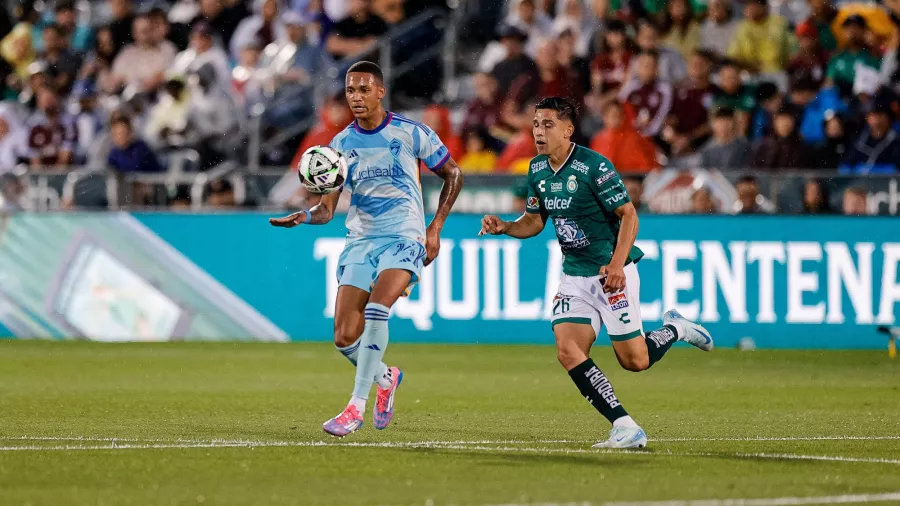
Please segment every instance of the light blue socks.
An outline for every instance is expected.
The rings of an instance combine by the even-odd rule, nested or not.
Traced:
[[[372,384],[377,377],[384,376],[387,371],[387,367],[382,361],[388,342],[388,320],[390,313],[390,308],[376,303],[367,303],[365,310],[365,326],[362,336],[358,342],[354,344],[357,350],[349,354],[342,351],[349,360],[353,361],[350,355],[355,355],[357,368],[355,384],[353,395],[354,399],[368,399]]]

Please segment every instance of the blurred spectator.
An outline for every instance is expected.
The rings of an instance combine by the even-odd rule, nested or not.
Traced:
[[[505,57],[494,66],[492,73],[502,94],[506,96],[510,89],[513,82],[523,76],[536,79],[539,72],[534,61],[525,54],[523,45],[527,35],[515,26],[505,26],[500,29],[500,39],[505,51]]]
[[[633,66],[638,80],[623,87],[619,94],[620,98],[630,104],[636,111],[635,126],[644,136],[653,137],[660,133],[673,105],[673,89],[671,83],[661,78],[658,71],[659,53],[649,51],[645,51],[638,55]]]
[[[191,194],[189,185],[177,185],[173,196],[171,195],[168,201],[168,206],[170,210],[177,211],[183,211],[191,209]]]
[[[157,160],[155,155],[144,141],[135,137],[131,123],[125,118],[119,118],[110,125],[111,148],[107,161],[108,165],[120,172],[156,173],[164,170]]]
[[[191,79],[192,84],[186,132],[189,142],[200,154],[202,170],[211,168],[228,158],[240,145],[240,127],[239,113],[227,88],[224,88],[218,80],[212,66],[208,64],[199,68]]]
[[[180,27],[177,33],[172,33],[172,25],[170,24],[165,10],[160,7],[155,7],[147,11],[146,15],[150,21],[151,26],[152,40],[154,45],[162,45],[167,41],[172,44],[175,53],[184,48],[188,45],[188,40],[187,33],[182,33]]]
[[[602,39],[601,49],[593,60],[591,67],[591,77],[592,89],[601,92],[603,102],[615,99],[623,84],[629,80],[629,68],[632,56],[632,52],[629,46],[630,42],[626,34],[626,27],[621,21],[611,20],[607,26],[607,30]]]
[[[0,174],[9,173],[21,162],[27,160],[29,156],[28,143],[28,130],[16,113],[12,105],[8,103],[0,103]]]
[[[224,50],[215,43],[213,28],[205,22],[198,22],[192,28],[189,48],[177,55],[171,70],[175,73],[187,74],[194,72],[207,65],[214,74],[214,79],[218,82],[220,89],[231,90],[231,70],[227,55]]]
[[[66,43],[58,26],[50,23],[43,28],[42,35],[44,50],[39,56],[40,60],[46,63],[49,76],[55,89],[64,95],[68,94],[77,75],[81,64],[80,58],[65,48]]]
[[[7,213],[25,210],[29,207],[27,193],[27,189],[20,177],[13,173],[0,173],[0,213]],[[524,211],[524,203],[522,208]]]
[[[327,146],[335,135],[345,128],[353,120],[352,115],[347,105],[346,99],[343,90],[329,99],[321,109],[319,121],[315,125],[303,138],[291,163],[291,167],[298,167],[302,154],[311,147],[318,145]]]
[[[132,34],[134,19],[133,8],[131,0],[107,0],[112,18],[112,22],[108,25],[112,38],[116,54],[126,45],[133,41]]]
[[[884,100],[874,100],[866,116],[866,122],[868,127],[850,147],[840,167],[842,172],[849,172],[861,174],[878,173],[896,173],[900,164],[900,137],[897,132],[891,128],[891,105]]]
[[[510,140],[502,152],[497,164],[497,168],[501,171],[517,174],[527,174],[529,167],[529,162],[537,153],[532,132],[532,126],[531,119],[534,113],[534,104],[532,103],[522,108],[521,113],[518,120],[514,122],[519,130]],[[524,120],[525,116],[530,119]]]
[[[370,11],[370,0],[349,0],[347,17],[339,21],[334,25],[326,43],[327,50],[332,57],[339,60],[350,56],[359,57],[373,49],[379,37],[387,32],[388,28],[386,22]]]
[[[524,73],[513,82],[507,99],[520,104],[533,98],[541,98],[553,96],[560,96],[569,98],[572,102],[577,104],[582,100],[583,94],[580,88],[580,81],[577,75],[568,68],[561,66],[558,59],[557,42],[552,39],[544,39],[538,47],[535,61],[538,71],[538,80]]]
[[[832,28],[834,21],[838,14],[837,10],[833,5],[832,0],[809,0],[809,4],[811,9],[811,16],[806,22],[811,23],[816,30],[818,42],[825,51],[834,51],[837,47],[837,41]]]
[[[152,146],[156,148],[175,148],[183,146],[185,141],[184,134],[187,124],[187,117],[190,104],[190,97],[183,78],[179,76],[170,76],[165,83],[159,101],[150,109],[147,122],[144,128],[144,138]]]
[[[662,31],[665,34],[661,42],[663,46],[679,52],[686,61],[700,45],[701,32],[699,23],[695,19],[688,0],[669,0]]]
[[[716,214],[715,204],[710,189],[704,186],[702,186],[695,190],[691,196],[691,214]]]
[[[831,210],[829,204],[829,198],[826,186],[820,180],[814,179],[810,179],[805,182],[803,196],[803,214],[831,214]]]
[[[591,86],[590,79],[590,63],[588,59],[577,54],[576,49],[576,39],[573,30],[566,28],[559,35],[557,39],[557,60],[560,66],[569,72],[577,82],[580,90],[589,90]],[[580,1],[578,0],[569,0],[572,1]]]
[[[720,58],[725,56],[732,41],[737,28],[738,22],[733,19],[732,8],[730,0],[710,0],[708,4],[707,18],[701,29],[700,40],[700,47],[707,50],[711,51]]]
[[[527,40],[525,46],[525,53],[532,57],[536,57],[538,46],[542,40],[552,36],[553,34],[553,23],[546,13],[537,10],[534,0],[511,0],[511,4],[514,8],[510,12],[506,20],[507,23],[517,27],[527,35]]]
[[[29,113],[34,112],[37,108],[37,101],[39,92],[44,89],[52,89],[52,83],[49,76],[47,64],[42,61],[35,61],[29,67],[29,73],[27,81],[24,84],[24,88],[18,97],[18,102],[27,109]]]
[[[223,48],[229,48],[233,35],[241,21],[249,16],[250,12],[247,7],[247,2],[230,0],[199,0],[200,10],[198,14],[190,24],[193,30],[199,22],[208,24],[210,36],[216,36]],[[259,3],[264,0],[252,0]]]
[[[843,50],[836,53],[829,62],[827,69],[827,77],[829,81],[842,88],[849,88],[853,86],[856,75],[856,63],[875,69],[880,69],[880,61],[866,46],[866,38],[867,22],[861,15],[851,15],[841,24],[846,38],[846,44]]]
[[[98,103],[96,90],[91,82],[82,82],[73,90],[73,97],[78,99],[77,112],[74,116],[78,150],[76,154],[79,162],[85,161],[91,148],[102,129],[106,127],[105,122],[101,115],[101,110]]]
[[[496,80],[490,73],[480,72],[473,75],[474,99],[467,106],[462,126],[463,132],[479,126],[485,126],[494,138],[507,139],[514,133],[508,126],[504,125],[501,119],[501,98]]]
[[[802,79],[811,79],[819,89],[824,80],[828,62],[828,53],[819,45],[818,32],[811,21],[807,21],[796,27],[796,34],[800,51],[792,59],[787,68],[789,78],[794,81]]]
[[[793,84],[791,95],[791,101],[796,105],[801,105],[804,109],[800,130],[801,135],[807,144],[817,144],[825,140],[825,119],[837,113],[844,113],[848,109],[846,104],[841,100],[838,91],[834,88],[827,88],[818,90],[816,84],[806,77]]]
[[[466,131],[465,135],[466,149],[466,153],[459,162],[461,169],[466,173],[489,173],[494,172],[497,162],[497,156],[495,152],[488,148],[489,135],[487,131],[484,127],[476,127]]]
[[[748,69],[755,72],[776,73],[784,69],[788,61],[792,44],[786,20],[779,16],[769,14],[767,0],[749,0],[745,7],[745,19],[739,23],[728,52],[729,57],[736,60]]]
[[[670,122],[674,129],[674,138],[671,143],[673,153],[677,155],[695,150],[704,144],[709,138],[711,132],[709,122],[708,111],[712,106],[719,89],[711,81],[712,55],[706,51],[698,50],[690,56],[688,68],[689,79],[675,89],[675,95],[671,115],[674,119]]]
[[[89,25],[78,23],[78,14],[76,10],[74,2],[70,0],[63,0],[55,2],[53,23],[58,27],[61,36],[63,40],[62,44],[64,48],[76,54],[80,54],[88,51],[92,45],[92,31]],[[35,51],[42,51],[45,49],[42,38],[35,38]]]
[[[654,52],[658,55],[657,60],[658,74],[660,79],[673,83],[679,82],[687,77],[687,69],[684,59],[678,51],[660,45],[659,40],[659,30],[655,24],[647,20],[643,20],[638,23],[637,35],[636,42],[641,51],[645,52],[650,51]]]
[[[738,200],[735,204],[735,210],[736,214],[762,214],[771,212],[771,210],[763,206],[764,199],[759,192],[759,186],[757,180],[752,176],[743,176],[737,181],[736,188],[738,195]]]
[[[587,57],[591,51],[591,44],[597,31],[598,24],[587,11],[583,0],[560,0],[564,10],[556,18],[553,23],[554,33],[561,37],[565,32],[571,36],[573,54],[580,58]]]
[[[644,204],[643,199],[643,180],[641,177],[631,176],[626,176],[622,178],[626,190],[632,203],[637,211],[642,212],[648,211],[647,207],[642,204]]]
[[[600,153],[607,157],[620,172],[647,172],[659,167],[656,158],[655,147],[650,140],[640,135],[634,127],[627,121],[622,104],[615,102],[610,102],[605,107],[603,116],[604,128],[593,137],[590,144],[591,149]]]
[[[0,54],[3,58],[12,68],[16,76],[24,80],[28,77],[28,68],[31,63],[35,61],[36,55],[32,46],[32,30],[31,25],[24,23],[19,23],[0,42]]]
[[[868,214],[867,203],[868,196],[865,189],[858,187],[851,187],[844,190],[842,201],[842,210],[844,215],[853,216],[863,216]]]
[[[123,87],[132,87],[137,93],[154,93],[162,82],[166,69],[172,65],[176,55],[176,47],[167,40],[157,41],[154,35],[151,21],[148,15],[141,15],[134,18],[133,37],[134,43],[126,46],[120,51],[113,62],[109,82],[103,83],[104,87],[107,92],[113,93]]]
[[[30,128],[29,137],[29,146],[31,154],[31,168],[38,169],[60,167],[66,167],[72,163],[76,140],[76,131],[71,117],[63,111],[58,95],[52,90],[46,88],[39,91],[38,96],[38,111],[29,118],[28,124]]]
[[[776,84],[771,82],[761,82],[756,89],[756,101],[758,106],[754,112],[753,117],[751,131],[749,138],[755,141],[771,134],[772,130],[773,119],[776,113],[784,103],[783,97]]]
[[[206,198],[206,204],[210,207],[217,209],[225,209],[237,207],[235,197],[233,184],[226,179],[210,181],[205,188]]]
[[[754,156],[754,167],[764,169],[807,169],[813,165],[810,151],[797,132],[796,110],[791,106],[785,105],[778,110],[774,117],[773,134],[763,139],[757,147]]]
[[[371,12],[379,17],[386,22],[389,27],[401,23],[406,17],[405,0],[371,0]]]
[[[749,131],[751,113],[754,109],[756,102],[753,88],[744,84],[741,79],[739,66],[731,60],[727,60],[721,64],[718,74],[719,93],[715,97],[714,103],[715,107],[727,107],[735,110],[739,136],[745,136]]]
[[[235,30],[229,45],[231,58],[238,60],[242,48],[252,41],[258,41],[264,47],[274,42],[287,38],[286,28],[279,16],[279,5],[277,0],[263,0],[254,2],[255,14],[242,20]]]
[[[461,139],[453,131],[453,126],[450,117],[450,109],[443,105],[431,104],[423,111],[422,122],[436,133],[447,148],[451,157],[457,160],[461,159],[465,152],[465,147]]]
[[[260,66],[263,48],[258,41],[251,40],[243,45],[240,49],[237,65],[232,70],[232,90],[237,101],[249,113],[248,106],[262,101],[263,86],[264,82],[263,73],[257,72]]]
[[[825,138],[815,149],[813,159],[813,166],[816,168],[834,170],[840,166],[849,148],[849,141],[841,116],[832,112],[824,121]]]
[[[719,108],[712,115],[712,138],[700,151],[701,167],[707,169],[722,170],[741,169],[746,168],[750,165],[752,149],[750,143],[743,137],[738,135],[734,109],[728,108]]]
[[[102,28],[97,31],[94,49],[87,55],[78,75],[78,80],[83,83],[88,82],[97,87],[99,83],[103,83],[111,81],[110,73],[116,52],[112,36],[112,32],[107,28]]]

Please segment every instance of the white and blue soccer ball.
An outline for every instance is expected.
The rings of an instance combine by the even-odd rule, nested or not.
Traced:
[[[320,194],[325,194],[333,192],[341,187],[345,181],[348,169],[346,160],[338,151],[326,146],[313,146],[304,152],[299,162],[298,171],[299,177],[303,186],[313,193]]]

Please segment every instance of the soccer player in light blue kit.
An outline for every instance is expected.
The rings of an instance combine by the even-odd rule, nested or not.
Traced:
[[[355,387],[349,404],[340,414],[324,423],[323,430],[340,438],[360,429],[363,424],[363,415],[373,382],[377,384],[377,399],[373,411],[375,429],[386,429],[392,418],[395,393],[404,376],[398,367],[387,367],[382,361],[388,341],[388,320],[392,305],[417,282],[422,268],[432,262],[438,254],[442,227],[462,187],[463,178],[459,167],[435,132],[426,126],[385,110],[381,102],[385,92],[382,73],[377,64],[364,61],[352,65],[347,72],[345,94],[355,119],[349,126],[335,136],[330,146],[342,153],[348,163],[348,173],[344,188],[351,192],[351,204],[346,220],[348,231],[347,242],[340,258],[337,275],[339,283],[335,313],[334,337],[336,347],[356,368]],[[323,224],[331,221],[340,193],[336,191],[322,196],[317,205],[286,217],[269,219],[272,225],[287,228],[303,224]],[[419,160],[444,181],[435,217],[426,229],[423,199],[419,178]]]

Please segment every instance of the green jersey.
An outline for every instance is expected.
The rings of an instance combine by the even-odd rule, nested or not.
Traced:
[[[547,155],[539,155],[531,161],[528,176],[528,196],[526,202],[526,213],[540,213],[544,222],[551,218],[564,257],[563,272],[568,275],[589,277],[598,275],[601,267],[609,263],[614,251],[621,224],[614,210],[631,201],[622,181],[610,160],[596,152],[576,144],[561,168],[557,171],[552,170]],[[626,263],[636,262],[644,255],[638,247],[632,247]]]

